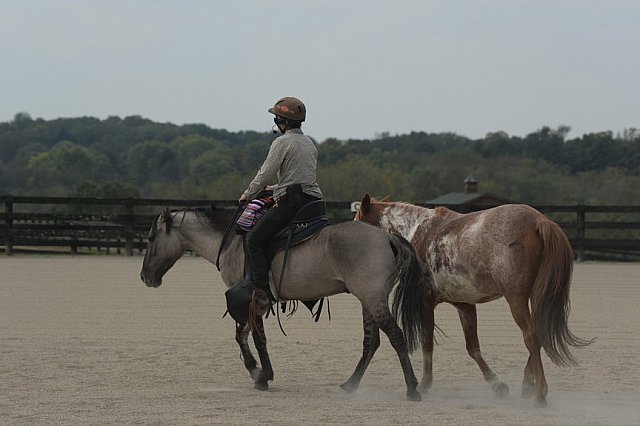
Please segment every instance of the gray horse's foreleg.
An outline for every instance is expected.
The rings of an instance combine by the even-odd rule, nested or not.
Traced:
[[[236,323],[236,333],[235,338],[240,348],[245,367],[246,367],[254,381],[258,379],[261,371],[259,367],[257,366],[257,362],[250,349],[248,342],[249,328],[246,323]]]
[[[509,390],[508,385],[501,381],[492,369],[488,366],[481,353],[477,330],[477,310],[475,305],[467,304],[456,304],[456,306],[463,329],[466,345],[466,349],[470,357],[475,361],[482,372],[484,378],[488,383],[492,385],[492,390],[497,397],[504,397],[508,396]]]
[[[353,391],[357,389],[364,374],[373,356],[380,344],[380,340],[379,329],[374,319],[368,311],[363,306],[362,310],[363,314],[363,328],[364,332],[362,357],[359,361],[353,374],[346,382],[341,385],[341,388],[349,392]]]
[[[390,342],[396,351],[398,355],[402,368],[407,388],[407,399],[413,401],[419,401],[423,398],[417,390],[417,386],[418,382],[413,370],[409,357],[407,348],[403,333],[387,308],[381,314],[376,316],[376,321],[379,327],[388,337]]]
[[[261,390],[268,390],[268,381],[273,379],[274,376],[269,356],[267,351],[266,338],[262,317],[257,317],[256,320],[255,326],[252,332],[253,339],[259,356],[262,369],[258,377],[254,382],[255,388]]]

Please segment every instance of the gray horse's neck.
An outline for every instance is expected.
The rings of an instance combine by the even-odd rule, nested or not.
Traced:
[[[187,210],[181,212],[177,212],[174,218],[174,228],[178,229],[183,238],[185,249],[193,251],[206,259],[211,263],[215,263],[221,241],[223,236],[222,232],[218,232],[210,225],[209,221],[206,217],[197,215],[195,212]]]
[[[221,225],[212,223],[211,219],[193,211],[188,210],[177,213],[174,222],[179,229],[185,249],[193,251],[213,264],[217,261],[219,249],[224,235],[224,230]],[[244,257],[242,249],[242,239],[231,231],[220,258],[220,267],[223,280],[227,286],[233,285],[242,279],[244,267]]]

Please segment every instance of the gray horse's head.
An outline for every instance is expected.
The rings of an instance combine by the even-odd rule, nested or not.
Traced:
[[[147,286],[156,288],[162,284],[162,277],[184,253],[185,250],[183,242],[178,231],[171,232],[172,228],[172,212],[166,208],[153,222],[149,234],[147,248],[144,259],[140,276],[142,280]]]

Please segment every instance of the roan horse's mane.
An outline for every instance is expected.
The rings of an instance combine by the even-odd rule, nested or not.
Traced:
[[[408,205],[410,204],[398,201],[390,201],[390,195],[385,195],[382,199],[378,199],[372,196],[369,196],[369,205],[384,205],[393,203],[394,204],[403,204]],[[361,208],[358,208],[354,219],[360,221],[366,221],[363,213]]]
[[[393,205],[399,207],[405,207],[408,209],[415,209],[416,207],[427,208],[403,201],[394,201],[390,199],[390,195],[386,195],[381,199],[377,199],[374,197],[370,197],[370,204],[376,204]],[[433,209],[438,216],[443,216],[451,211],[446,207],[442,206],[438,206]],[[359,209],[356,215],[356,220],[362,220],[363,216]]]
[[[398,200],[394,201],[390,199],[390,195],[385,195],[382,199],[378,199],[374,197],[370,197],[370,203],[373,204],[391,204],[400,206],[415,207],[415,205],[404,201]]]

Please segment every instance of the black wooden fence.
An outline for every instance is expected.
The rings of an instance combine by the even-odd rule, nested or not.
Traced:
[[[237,200],[136,199],[128,198],[115,199],[93,198],[0,196],[0,202],[5,208],[0,214],[0,249],[9,255],[15,252],[60,251],[75,254],[82,252],[123,252],[130,256],[143,251],[146,246],[146,237],[152,221],[165,206],[176,208],[214,204],[219,208],[236,208]],[[562,206],[540,205],[533,206],[560,224],[572,243],[578,260],[595,259],[630,260],[640,260],[640,206],[590,206],[584,205]],[[335,221],[349,220],[353,218],[351,202],[327,202],[329,216]],[[487,208],[487,206],[449,205],[449,209],[466,212]],[[419,204],[428,207],[435,207],[427,204]]]

